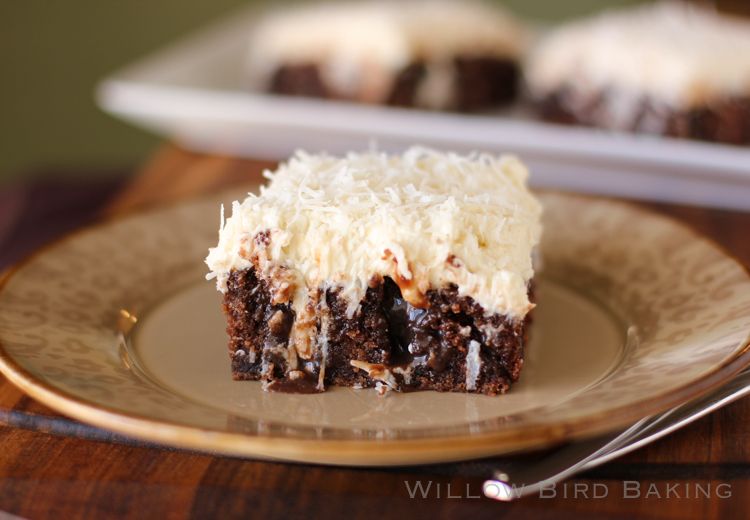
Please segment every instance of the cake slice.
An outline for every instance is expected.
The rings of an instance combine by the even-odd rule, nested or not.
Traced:
[[[469,0],[411,0],[407,2],[392,0],[371,0],[364,2],[319,3],[277,10],[264,17],[254,29],[250,44],[247,66],[248,81],[253,88],[280,94],[316,97],[370,103],[465,111],[506,103],[515,99],[519,75],[519,61],[527,42],[526,31],[519,22],[499,7]]]
[[[570,23],[550,32],[530,55],[525,72],[529,90],[544,118],[557,122],[582,124],[620,131],[630,131],[743,145],[750,144],[750,21],[722,14],[690,2],[674,2],[670,1],[614,10]]]
[[[527,170],[516,157],[475,154],[465,156],[414,147],[397,157],[375,152],[339,156],[298,154],[266,176],[270,182],[259,193],[233,204],[231,217],[221,223],[218,245],[210,250],[206,262],[224,297],[233,378],[240,380],[261,380],[270,391],[321,392],[329,385],[402,390],[428,390],[477,392],[491,395],[506,392],[520,374],[531,302],[532,252],[539,240],[541,206],[526,187]]]

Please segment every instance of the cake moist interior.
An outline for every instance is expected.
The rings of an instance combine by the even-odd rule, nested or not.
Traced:
[[[488,56],[467,56],[455,56],[452,63],[453,77],[453,86],[452,99],[446,100],[450,108],[461,111],[471,111],[512,101],[516,97],[519,74],[519,67],[515,60]],[[270,81],[270,90],[275,93],[289,95],[337,99],[343,97],[327,85],[317,64],[305,64],[283,65],[276,70]],[[408,65],[395,75],[390,91],[384,102],[389,105],[409,107],[418,105],[418,91],[427,78],[429,68],[422,62],[415,62]]]
[[[584,97],[575,93],[575,89],[571,87],[563,87],[539,100],[539,109],[542,117],[550,121],[566,124],[576,124],[645,133],[658,134],[675,137],[740,145],[750,144],[750,97],[721,98],[708,105],[683,109],[671,107],[645,95],[634,103],[628,117],[623,116],[622,112],[611,108],[607,100],[622,97],[622,93],[612,90],[606,90]]]
[[[273,304],[269,284],[251,268],[230,273],[224,300],[224,308],[228,318],[229,347],[234,380],[262,380],[268,390],[287,392],[319,392],[331,385],[358,387],[382,387],[405,391],[416,390],[467,391],[493,395],[506,392],[518,378],[523,362],[524,335],[529,319],[513,320],[497,314],[489,314],[470,297],[460,296],[455,285],[427,292],[424,307],[415,307],[403,298],[399,286],[389,277],[374,277],[357,311],[350,318],[347,314],[348,302],[335,287],[319,291],[314,335],[316,343],[309,360],[299,357],[289,342],[295,314],[289,303]]]

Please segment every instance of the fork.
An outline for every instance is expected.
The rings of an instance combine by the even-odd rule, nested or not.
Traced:
[[[485,481],[483,485],[483,494],[489,498],[502,501],[510,501],[526,496],[534,495],[579,472],[596,467],[608,461],[637,449],[676,430],[750,393],[750,367],[741,372],[728,384],[708,394],[662,413],[638,421],[624,430],[587,440],[572,443],[544,456],[534,463],[510,464],[494,472],[493,478]]]

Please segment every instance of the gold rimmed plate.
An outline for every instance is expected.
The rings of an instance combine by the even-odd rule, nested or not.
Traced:
[[[545,230],[541,248],[542,269],[537,279],[538,302],[522,378],[507,395],[493,397],[435,392],[377,395],[375,391],[338,388],[312,395],[265,393],[259,383],[231,381],[219,295],[204,276],[203,258],[217,236],[219,198],[192,202],[105,223],[67,238],[23,263],[6,276],[0,289],[0,370],[16,385],[55,410],[85,422],[150,441],[239,455],[336,464],[387,465],[450,461],[526,450],[611,430],[683,402],[729,380],[750,361],[750,278],[744,268],[708,241],[675,222],[623,203],[545,192]]]

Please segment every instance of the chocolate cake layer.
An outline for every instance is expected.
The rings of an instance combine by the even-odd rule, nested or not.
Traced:
[[[739,145],[750,145],[750,98],[738,98],[718,100],[709,106],[682,110],[678,110],[647,97],[643,97],[637,102],[632,104],[626,113],[619,109],[615,111],[612,107],[617,101],[609,101],[619,95],[614,91],[604,91],[595,96],[590,96],[586,99],[580,99],[580,94],[571,103],[571,93],[566,89],[561,89],[539,101],[538,106],[542,117],[550,121],[568,124],[577,124],[608,129],[660,135]]]
[[[295,315],[288,304],[273,304],[269,284],[251,269],[230,273],[224,300],[224,309],[228,319],[229,351],[232,361],[232,375],[236,380],[263,380],[269,390],[303,392],[321,391],[329,385],[368,387],[383,385],[398,390],[428,390],[474,392],[492,395],[503,393],[518,379],[523,362],[524,336],[529,320],[513,321],[497,314],[487,316],[483,308],[470,298],[459,296],[455,286],[427,292],[425,309],[414,307],[403,299],[399,287],[389,277],[373,279],[357,312],[351,317],[347,316],[347,302],[335,288],[319,292],[314,333],[318,341],[309,359],[300,359],[288,341]]]
[[[513,102],[517,94],[520,73],[518,64],[514,60],[492,57],[456,56],[450,68],[452,79],[452,87],[448,96],[441,104],[445,108],[462,111],[471,111]],[[269,87],[270,91],[278,94],[358,101],[358,99],[350,99],[338,93],[324,81],[318,65],[314,64],[281,65],[272,76]],[[429,69],[423,63],[418,62],[408,65],[395,75],[389,92],[381,102],[393,106],[418,107],[424,105],[420,100],[419,92],[428,80]]]

